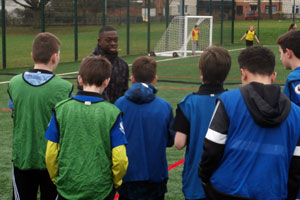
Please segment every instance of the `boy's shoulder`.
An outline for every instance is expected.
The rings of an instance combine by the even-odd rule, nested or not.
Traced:
[[[160,97],[157,97],[156,95],[155,99],[156,101],[166,106],[171,107],[171,104],[166,100]]]
[[[23,73],[16,75],[11,78],[9,82],[12,83],[20,79],[22,79]]]
[[[300,80],[300,67],[297,68],[290,72],[287,78],[288,83],[289,81]]]

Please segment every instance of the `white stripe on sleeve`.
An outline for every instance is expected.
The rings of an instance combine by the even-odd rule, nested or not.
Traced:
[[[293,156],[300,156],[300,146],[296,146]]]
[[[220,144],[225,144],[227,139],[227,135],[223,134],[220,133],[211,129],[208,129],[208,130],[206,134],[205,138],[213,142]]]

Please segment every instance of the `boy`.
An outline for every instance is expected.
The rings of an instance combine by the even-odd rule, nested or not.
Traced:
[[[127,150],[128,158],[130,163],[126,175],[123,180],[123,184],[118,191],[120,195],[119,200],[132,199],[164,199],[164,195],[167,191],[168,167],[166,157],[166,147],[173,146],[173,135],[169,128],[173,119],[172,108],[168,102],[160,98],[155,96],[157,91],[152,84],[156,84],[157,78],[156,71],[157,65],[154,59],[147,57],[140,57],[135,60],[132,66],[132,73],[131,80],[133,84],[123,97],[117,100],[115,104],[124,114],[124,128],[126,133],[126,137],[128,141]]]
[[[111,65],[107,59],[103,57],[91,57],[83,60],[80,66],[78,79],[78,83],[83,86],[83,91],[79,91],[77,95],[59,103],[55,106],[53,115],[45,136],[48,140],[46,155],[46,163],[51,178],[56,185],[59,194],[58,199],[89,199],[110,200],[114,198],[115,192],[115,188],[121,185],[123,176],[125,175],[128,163],[125,146],[127,142],[124,133],[120,112],[118,108],[101,98],[101,95],[109,83],[111,72]]]
[[[215,47],[211,47],[204,51],[199,60],[199,65],[200,73],[203,83],[200,87],[198,92],[189,95],[182,100],[178,105],[173,128],[176,132],[175,141],[175,147],[180,150],[184,148],[187,145],[185,156],[185,160],[184,169],[182,175],[182,182],[183,186],[182,190],[186,199],[205,199],[205,194],[201,184],[201,180],[198,176],[198,167],[203,149],[201,148],[203,145],[203,141],[216,103],[216,99],[220,94],[224,92],[223,83],[226,78],[231,66],[231,58],[227,50],[221,47]]]
[[[12,157],[13,165],[13,184],[14,198],[19,199],[36,199],[37,195],[38,187],[40,187],[40,193],[41,199],[55,199],[57,193],[55,187],[49,177],[46,167],[45,161],[46,139],[43,138],[43,135],[46,130],[52,114],[51,110],[54,105],[58,102],[69,97],[73,89],[72,84],[56,76],[52,73],[56,68],[59,62],[60,46],[60,41],[56,36],[50,33],[40,33],[35,38],[33,42],[32,51],[31,55],[34,62],[34,68],[22,74],[16,76],[11,79],[8,90],[10,98],[9,107],[13,109],[13,121],[14,125],[13,136],[13,153]]]
[[[283,92],[287,95],[290,100],[299,106],[300,106],[300,49],[299,45],[300,39],[300,31],[298,30],[294,30],[296,31],[291,31],[284,34],[278,38],[277,43],[279,45],[280,57],[281,62],[285,65],[286,69],[291,69],[292,71],[287,78],[287,80]]]
[[[283,93],[287,95],[290,100],[299,106],[300,106],[300,49],[298,43],[299,45],[300,39],[300,33],[299,29],[294,31],[289,31],[288,33],[284,34],[278,38],[277,43],[279,46],[280,58],[281,62],[285,65],[286,69],[292,70],[292,72],[288,75],[285,86],[283,92]],[[297,197],[299,200],[300,196],[300,192]]]
[[[238,57],[241,72],[242,88],[233,90],[223,93],[219,98],[204,141],[204,149],[199,169],[199,175],[203,181],[208,199],[220,199],[224,200],[245,199],[255,199],[259,200],[268,199],[287,199],[291,200],[296,198],[300,182],[300,124],[298,123],[300,119],[300,108],[290,101],[281,91],[280,86],[271,84],[275,81],[276,75],[274,71],[275,63],[275,56],[269,49],[259,46],[245,48]]]

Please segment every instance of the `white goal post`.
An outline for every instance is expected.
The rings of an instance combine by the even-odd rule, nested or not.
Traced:
[[[198,38],[196,53],[201,53],[207,48],[212,45],[213,16],[176,16],[170,23],[168,27],[156,45],[153,51],[156,56],[173,56],[173,53],[176,53],[177,55],[187,57],[188,53],[192,53],[192,43],[191,39],[192,35],[192,31],[195,25],[199,25],[198,26],[200,30],[200,34]]]

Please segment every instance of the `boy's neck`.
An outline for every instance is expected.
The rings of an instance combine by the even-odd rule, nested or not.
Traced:
[[[93,92],[97,93],[102,94],[105,88],[94,85],[83,85],[83,91],[89,92]]]
[[[295,59],[291,64],[291,69],[292,71],[297,68],[300,67],[300,59]]]
[[[38,69],[45,70],[52,72],[53,72],[53,67],[50,66],[45,64],[35,64],[34,67],[34,69]]]

